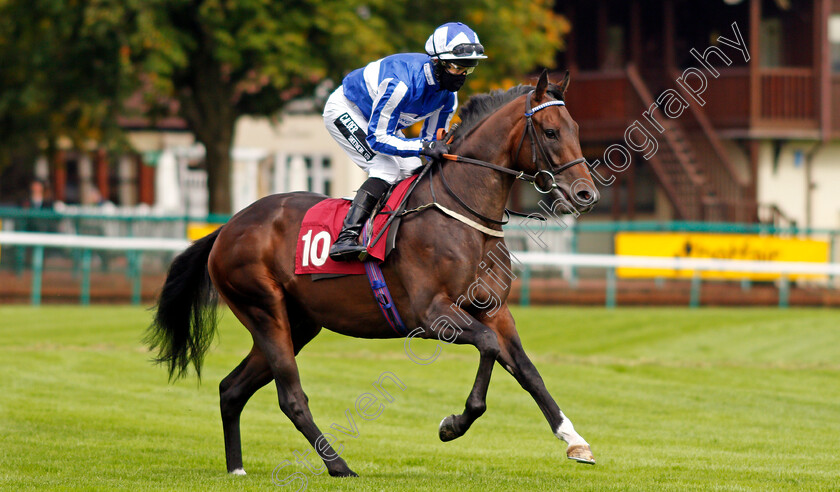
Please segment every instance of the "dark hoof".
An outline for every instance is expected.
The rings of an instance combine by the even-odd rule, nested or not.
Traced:
[[[458,432],[455,427],[455,415],[451,415],[444,418],[441,422],[439,428],[439,437],[443,442],[447,442],[455,439],[461,436],[462,434]]]
[[[358,474],[357,474],[348,468],[349,469],[338,471],[330,471],[329,474],[334,477],[358,477]]]

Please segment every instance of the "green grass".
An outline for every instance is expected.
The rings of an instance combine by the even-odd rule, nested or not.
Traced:
[[[437,426],[442,417],[461,410],[477,369],[477,354],[472,347],[445,346],[439,359],[428,367],[417,366],[403,354],[401,341],[362,341],[324,332],[304,350],[297,361],[316,421],[325,432],[333,422],[346,423],[344,413],[384,370],[394,373],[407,385],[373,422],[356,418],[360,437],[341,439],[342,455],[360,479],[335,479],[309,472],[295,462],[295,454],[310,448],[278,408],[273,385],[258,391],[242,415],[243,451],[247,477],[226,475],[216,385],[247,353],[251,338],[229,312],[223,317],[219,340],[206,359],[203,385],[191,378],[168,386],[164,369],[152,365],[140,340],[150,314],[132,307],[0,307],[0,490],[108,490],[273,490],[272,469],[285,460],[292,462],[279,476],[301,471],[308,479],[308,490],[724,490],[837,490],[840,486],[840,313],[831,310],[723,309],[617,309],[533,308],[514,312],[524,344],[558,403],[592,447],[599,464],[592,467],[565,460],[565,445],[554,437],[534,402],[506,372],[496,367],[488,396],[488,411],[463,438],[445,444],[437,439]],[[416,345],[417,353],[431,353],[432,344]]]

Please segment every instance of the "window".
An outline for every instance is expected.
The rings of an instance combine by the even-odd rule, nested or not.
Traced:
[[[278,193],[297,191],[308,191],[330,195],[332,187],[332,169],[330,157],[322,155],[299,155],[277,155],[275,162],[273,192]]]
[[[830,51],[832,71],[836,72],[840,72],[840,14],[834,14],[829,17],[828,24],[828,38],[830,46]]]
[[[761,66],[767,68],[778,67],[782,66],[783,33],[782,22],[780,18],[768,18],[761,21],[760,35],[761,43]]]

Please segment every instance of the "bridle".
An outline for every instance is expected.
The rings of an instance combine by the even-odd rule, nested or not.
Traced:
[[[526,122],[526,129],[523,133],[517,148],[517,152],[514,158],[514,163],[518,158],[519,154],[527,132],[530,138],[532,158],[532,162],[538,170],[534,175],[528,177],[533,177],[532,183],[537,191],[543,194],[547,194],[553,189],[560,188],[556,181],[556,176],[568,169],[580,163],[585,162],[586,158],[582,157],[565,163],[556,169],[552,168],[550,158],[542,142],[537,136],[535,126],[532,118],[535,113],[550,106],[565,106],[565,102],[561,100],[549,101],[539,105],[531,109],[531,98],[535,91],[531,91],[526,98],[526,110],[525,114]],[[536,179],[542,174],[546,174],[551,182],[550,186],[545,190],[539,187]],[[540,169],[540,164],[537,158],[536,148],[539,148],[540,153],[548,169]]]
[[[535,113],[550,106],[561,105],[565,106],[564,102],[559,100],[546,102],[531,109],[531,98],[534,93],[533,89],[526,97],[526,128],[518,145],[514,161],[517,161],[526,134],[530,136],[532,151],[532,162],[538,169],[534,175],[527,174],[523,171],[516,171],[484,161],[452,154],[444,154],[443,159],[481,166],[511,175],[518,179],[532,183],[538,192],[545,194],[558,187],[556,176],[577,164],[586,163],[585,158],[579,158],[563,164],[558,169],[552,169],[550,158],[544,146],[537,136],[532,118]],[[369,247],[377,243],[394,219],[435,207],[445,214],[490,236],[503,237],[503,231],[491,229],[475,222],[441,205],[435,196],[433,175],[435,167],[439,165],[441,161],[430,161],[422,169],[417,179],[411,184],[402,201],[397,208],[398,212],[392,213],[378,235],[369,242]],[[405,211],[405,204],[417,185],[428,172],[429,176],[429,185],[432,202]],[[490,224],[503,225],[509,221],[492,219],[476,211],[464,202],[450,187],[441,168],[439,169],[441,180],[447,192],[466,210],[474,216]],[[550,184],[547,189],[540,188],[536,181],[542,173],[549,176]],[[505,215],[509,220],[509,215],[513,214],[531,218],[541,218],[538,216],[505,210]],[[540,169],[536,151],[538,147],[548,169]]]
[[[529,136],[531,147],[532,163],[537,170],[534,174],[527,174],[523,171],[517,171],[484,161],[452,154],[443,154],[444,159],[481,166],[503,173],[512,175],[517,179],[532,183],[536,190],[542,194],[548,194],[554,189],[559,188],[556,178],[559,174],[576,165],[587,162],[584,156],[568,162],[555,169],[551,166],[551,160],[542,141],[538,138],[532,116],[539,111],[552,106],[565,106],[565,102],[561,100],[548,101],[531,109],[531,99],[534,92],[533,90],[526,95],[525,102],[525,112],[526,128],[523,132],[513,162],[517,160],[526,136]],[[506,220],[501,221],[487,217],[474,210],[469,206],[451,189],[446,180],[442,171],[440,177],[448,193],[455,198],[458,203],[473,215],[487,222],[498,225],[505,225]],[[540,187],[538,180],[541,175],[547,176],[550,184],[545,188]],[[541,167],[541,162],[537,157],[537,148],[547,168]]]

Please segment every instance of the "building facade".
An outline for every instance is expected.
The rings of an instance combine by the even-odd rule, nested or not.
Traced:
[[[182,120],[175,118],[153,124],[141,119],[125,119],[124,124],[134,152],[112,157],[102,151],[85,151],[68,148],[58,152],[52,163],[43,158],[35,165],[35,176],[52,184],[53,199],[71,207],[93,205],[106,201],[125,207],[145,206],[155,213],[164,214],[202,216],[208,213],[207,181],[203,146],[197,142]],[[262,118],[243,117],[238,120],[232,154],[232,211],[237,211],[266,195],[291,191],[310,191],[335,197],[351,195],[364,180],[364,174],[335,143],[324,127],[321,116],[317,114],[290,114],[275,122]]]
[[[602,199],[590,219],[700,220],[771,223],[826,228],[840,228],[840,195],[832,189],[840,180],[840,0],[558,0],[555,8],[572,22],[566,48],[557,54],[557,66],[573,75],[567,95],[568,109],[579,124],[582,150],[599,175]],[[110,158],[102,152],[63,152],[54,163],[38,165],[39,172],[53,184],[56,199],[79,204],[101,197],[122,205],[146,204],[200,215],[206,208],[201,151],[181,120],[169,117],[150,126],[142,120],[125,119],[137,154]],[[286,115],[276,124],[264,119],[240,118],[234,143],[233,210],[237,210],[266,194],[304,189],[336,197],[351,194],[365,177],[328,135],[319,116],[312,111]],[[512,207],[528,210],[539,198],[527,187],[515,187]],[[551,79],[559,82],[564,74],[558,70]]]
[[[573,73],[567,96],[568,109],[579,124],[583,153],[603,176],[601,211],[616,219],[648,218],[750,222],[757,221],[815,227],[840,228],[840,194],[832,192],[840,171],[840,0],[568,0],[558,2],[556,8],[570,19],[573,29],[567,41],[567,50],[558,54],[558,65]]]

